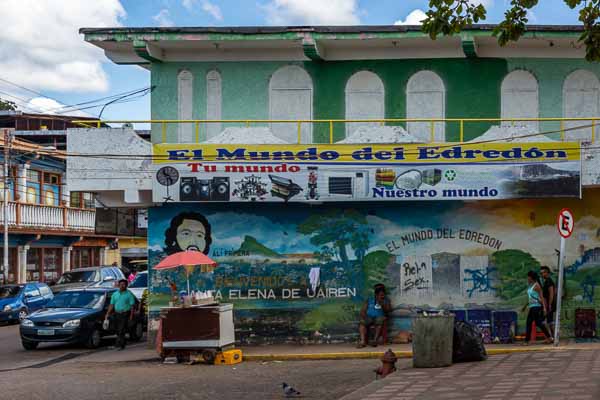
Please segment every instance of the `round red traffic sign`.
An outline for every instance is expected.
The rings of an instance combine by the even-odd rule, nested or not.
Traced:
[[[557,220],[557,226],[559,234],[564,238],[570,237],[573,231],[574,225],[574,218],[572,213],[569,209],[565,208],[559,212]]]

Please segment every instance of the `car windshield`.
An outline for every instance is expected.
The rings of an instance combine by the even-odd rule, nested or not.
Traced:
[[[0,286],[0,299],[5,298],[9,298],[16,297],[19,293],[22,287],[18,286]]]
[[[57,283],[58,284],[80,283],[85,282],[93,282],[97,281],[97,275],[95,270],[89,270],[85,271],[72,271],[64,273],[61,277]]]
[[[73,291],[71,292],[63,292],[57,295],[47,304],[46,308],[85,308],[92,309],[101,307],[104,297],[104,293],[80,291]]]
[[[138,274],[131,284],[128,286],[131,288],[147,288],[148,284],[148,279],[147,274]]]

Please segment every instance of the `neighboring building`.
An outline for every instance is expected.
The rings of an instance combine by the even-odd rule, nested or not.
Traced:
[[[520,41],[501,48],[492,34],[494,26],[473,26],[458,36],[430,40],[417,26],[208,28],[82,28],[85,40],[103,49],[116,64],[137,64],[150,70],[153,90],[151,104],[153,149],[130,130],[80,129],[69,135],[69,152],[90,152],[114,156],[87,163],[69,158],[69,183],[79,190],[92,191],[114,206],[148,206],[149,266],[168,254],[192,245],[213,257],[220,265],[212,274],[194,273],[193,288],[215,290],[220,300],[235,303],[237,338],[244,342],[313,339],[350,340],[356,332],[359,307],[376,282],[386,283],[395,309],[390,327],[393,334],[410,328],[410,316],[418,309],[443,308],[466,309],[468,319],[477,320],[490,336],[491,311],[520,309],[525,299],[526,272],[543,264],[556,268],[556,214],[564,206],[572,207],[577,218],[576,233],[567,246],[566,333],[572,333],[574,308],[599,306],[593,290],[599,265],[594,255],[600,247],[599,179],[596,118],[600,119],[600,66],[584,61],[584,49],[576,44],[582,28],[565,26],[532,26]],[[152,314],[168,302],[168,279],[183,287],[182,274],[150,272]],[[222,141],[221,132],[239,126],[254,146]],[[380,153],[363,143],[383,140]],[[403,144],[407,140],[439,143],[435,146]],[[328,145],[346,139],[355,145]],[[524,314],[519,315],[519,332],[524,329]],[[433,159],[446,149],[445,162]],[[192,120],[186,123],[169,123],[164,120]],[[277,146],[260,147],[261,143],[281,143]],[[221,144],[198,144],[208,139]],[[463,144],[476,138],[484,143]],[[253,156],[250,151],[270,151]],[[154,165],[147,158],[153,150]]]
[[[13,138],[10,148],[8,187],[9,268],[4,279],[9,283],[35,281],[51,282],[59,278],[62,273],[74,268],[105,264],[112,261],[107,253],[111,244],[117,238],[113,235],[99,235],[95,233],[96,212],[93,192],[71,192],[66,185],[66,169],[64,152],[49,150],[39,145]],[[4,163],[4,137],[0,141],[0,161]],[[0,183],[0,200],[4,199],[4,179]],[[0,211],[0,229],[3,233],[3,220]],[[2,265],[3,254],[0,254],[0,265]]]
[[[68,129],[79,128],[85,126],[97,126],[96,118],[66,115],[25,113],[21,111],[0,111],[0,128],[13,128],[12,134],[15,138],[20,139],[43,146],[51,146],[58,150],[66,150]],[[118,237],[118,239],[111,242],[104,262],[116,262],[121,266],[128,267],[128,261],[146,259],[146,228],[137,228],[138,212],[145,213],[144,209],[125,209],[120,211],[115,208],[110,208],[101,202],[99,211],[96,215],[96,227],[94,232],[100,235]],[[97,198],[93,191],[80,191],[85,193],[81,199],[73,198],[70,206],[75,207],[87,203],[95,205]],[[135,132],[140,138],[149,139],[151,133],[147,130],[139,130]],[[98,257],[89,259],[97,264]],[[108,127],[106,123],[101,123],[100,127]],[[111,217],[114,215],[123,216],[117,219]],[[66,178],[62,185],[66,188]],[[87,159],[80,158],[85,163]],[[76,260],[79,259],[76,251]],[[94,177],[90,177],[93,183]],[[86,259],[84,255],[84,264]]]
[[[66,116],[68,115],[26,113],[18,110],[5,110],[0,112],[0,128],[10,128],[15,130],[14,135],[19,138],[45,146],[51,146],[63,151],[66,147],[66,141],[65,136],[68,128],[82,127],[82,122],[76,123],[72,121],[93,121],[96,119],[92,117]]]

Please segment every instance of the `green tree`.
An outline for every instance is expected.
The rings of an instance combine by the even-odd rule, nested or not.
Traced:
[[[426,18],[423,22],[422,30],[435,40],[438,35],[452,35],[460,32],[470,25],[485,20],[487,11],[483,5],[475,3],[471,0],[430,0]],[[572,9],[579,8],[579,20],[583,25],[583,32],[579,39],[586,47],[586,60],[591,61],[600,61],[600,0],[562,0]],[[538,4],[540,0],[511,0],[510,7],[505,12],[503,21],[495,28],[493,33],[498,39],[499,44],[503,46],[512,41],[516,41],[525,33],[528,20],[527,11]]]
[[[365,216],[354,210],[344,210],[334,209],[321,214],[313,214],[305,221],[298,225],[297,232],[307,235],[312,235],[310,242],[314,245],[318,246],[331,245],[335,248],[340,260],[344,263],[348,263],[348,258],[346,246],[350,245],[359,261],[361,262],[369,246],[368,226]]]
[[[17,108],[15,103],[11,101],[7,100],[2,100],[4,99],[0,98],[0,111],[9,110],[16,110]]]

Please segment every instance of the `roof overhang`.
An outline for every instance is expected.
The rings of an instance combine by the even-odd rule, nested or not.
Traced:
[[[458,35],[433,40],[417,26],[391,26],[244,27],[144,28],[84,28],[80,30],[87,41],[103,49],[108,58],[118,64],[137,64],[142,66],[160,62],[201,61],[326,61],[380,59],[493,57],[508,58],[515,57],[538,58],[584,58],[586,49],[577,42],[583,30],[582,26],[528,26],[527,31],[519,41],[503,47],[499,46],[493,32],[495,25],[476,25],[469,27]]]

